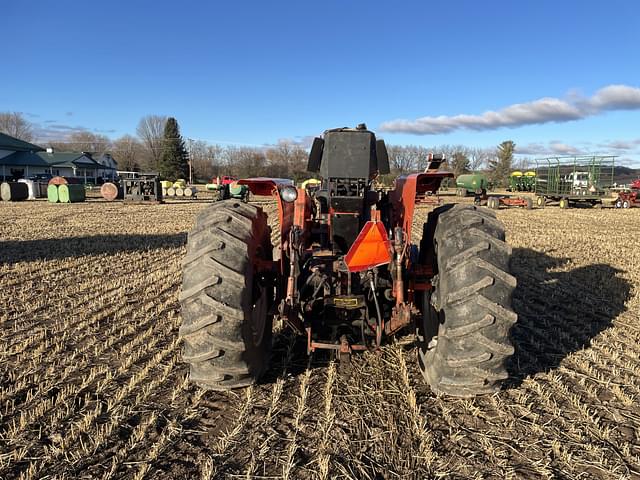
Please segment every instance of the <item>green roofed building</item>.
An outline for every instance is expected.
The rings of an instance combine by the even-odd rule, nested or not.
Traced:
[[[56,152],[51,148],[45,149],[40,147],[0,133],[0,175],[3,179],[16,180],[20,178],[60,176],[81,178],[86,183],[97,183],[98,177],[107,177],[111,178],[115,176],[115,168],[96,162],[88,152]]]

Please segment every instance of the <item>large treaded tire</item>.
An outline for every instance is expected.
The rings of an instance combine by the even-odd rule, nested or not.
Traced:
[[[508,376],[505,362],[515,352],[508,334],[517,317],[511,307],[512,294],[517,280],[508,273],[511,249],[505,242],[504,228],[493,212],[485,208],[465,205],[456,205],[437,208],[432,214],[437,220],[435,231],[431,233],[437,261],[433,294],[426,292],[423,301],[423,320],[418,329],[419,365],[424,377],[434,392],[459,397],[468,397],[496,391]]]
[[[272,318],[268,313],[271,306],[273,290],[255,270],[255,259],[271,260],[272,249],[266,215],[260,208],[232,199],[214,203],[199,214],[193,229],[189,234],[186,255],[183,261],[183,283],[180,298],[183,321],[179,332],[184,342],[183,361],[190,364],[190,380],[205,388],[223,390],[251,385],[264,373],[268,366],[272,339]]]

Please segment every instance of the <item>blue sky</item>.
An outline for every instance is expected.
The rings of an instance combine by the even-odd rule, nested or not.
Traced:
[[[511,138],[524,153],[534,155],[563,149],[618,154],[640,165],[640,31],[640,1],[530,1],[364,2],[348,1],[298,2],[32,1],[9,0],[3,6],[5,46],[0,84],[0,111],[22,111],[45,130],[54,125],[88,129],[114,137],[133,132],[143,114],[175,115],[186,137],[211,141],[251,144],[275,143],[280,139],[302,139],[330,128],[364,122],[375,131],[388,126],[381,134],[389,143],[431,146],[444,143],[488,147]],[[577,111],[563,116],[554,111],[558,102]],[[467,129],[456,115],[468,115],[475,129]],[[494,116],[476,117],[506,108],[496,126]],[[432,133],[445,124],[453,127],[446,133]],[[513,116],[508,107],[525,103]],[[543,98],[556,98],[555,102],[530,103]],[[605,90],[611,85],[624,86],[625,90]],[[427,117],[420,125],[415,119]]]

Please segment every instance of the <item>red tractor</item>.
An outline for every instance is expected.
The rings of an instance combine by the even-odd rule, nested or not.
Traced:
[[[308,354],[322,348],[334,351],[341,361],[348,361],[353,352],[378,349],[391,336],[410,327],[416,333],[419,368],[434,392],[466,397],[494,391],[507,376],[505,362],[514,352],[508,333],[517,319],[510,302],[517,281],[509,272],[510,248],[505,242],[504,227],[489,209],[471,205],[442,205],[429,212],[420,241],[411,240],[416,199],[437,191],[442,180],[454,175],[438,170],[443,158],[435,155],[425,172],[399,176],[392,191],[380,193],[371,188],[377,175],[390,173],[386,147],[364,124],[354,128],[332,129],[313,142],[307,169],[321,178],[321,188],[313,193],[295,187],[290,180],[258,178],[240,180],[256,195],[274,195],[279,211],[280,246],[274,250],[266,215],[260,207],[231,199],[213,204],[199,214],[188,239],[181,297],[183,323],[179,331],[184,341],[184,361],[190,364],[190,379],[206,388],[222,390],[253,384],[268,368],[272,339],[272,320],[277,317],[306,340]]]
[[[630,190],[618,193],[618,197],[615,203],[615,208],[623,208],[640,207],[640,179],[633,182],[630,186]]]

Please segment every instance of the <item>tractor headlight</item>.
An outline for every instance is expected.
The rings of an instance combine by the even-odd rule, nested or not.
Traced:
[[[298,194],[297,189],[293,186],[285,186],[280,190],[280,194],[283,201],[288,202],[290,203],[295,201],[297,198]]]

